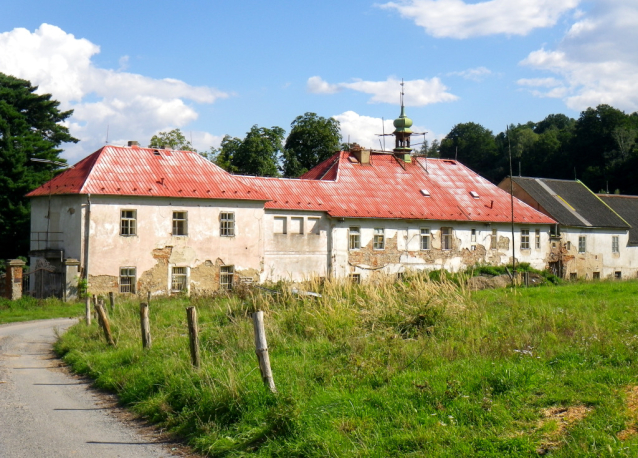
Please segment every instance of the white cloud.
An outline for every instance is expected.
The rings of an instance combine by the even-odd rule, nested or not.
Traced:
[[[332,117],[340,122],[341,133],[343,142],[357,143],[364,147],[374,149],[381,149],[384,141],[383,137],[378,135],[384,132],[387,134],[394,132],[393,119],[386,119],[385,122],[380,118],[361,115],[353,111],[347,111],[343,113]],[[426,139],[430,141],[444,137],[444,135],[437,136],[421,126],[412,126],[413,132],[426,132]],[[388,136],[385,139],[385,150],[391,150],[394,146],[394,137]],[[424,137],[422,135],[413,137],[412,144],[420,143]]]
[[[598,0],[592,10],[580,18],[572,26],[555,50],[540,49],[532,52],[520,63],[531,68],[554,74],[559,82],[549,92],[533,91],[534,95],[545,97],[556,97],[563,98],[567,106],[575,110],[581,110],[604,103],[626,111],[638,111],[638,80],[635,76],[638,72],[638,55],[635,51],[635,44],[638,39],[638,4],[633,4],[620,0]]]
[[[32,33],[25,28],[17,28],[9,32],[0,33],[0,71],[30,81],[34,85],[39,86],[38,93],[50,93],[60,102],[63,109],[73,109],[75,114],[67,121],[72,135],[81,140],[80,144],[68,145],[63,156],[69,160],[74,161],[92,152],[104,144],[108,127],[111,144],[116,137],[120,145],[127,140],[139,140],[142,144],[158,131],[184,126],[198,117],[197,111],[185,101],[210,104],[219,98],[228,97],[228,94],[210,87],[196,87],[175,79],[156,79],[137,74],[96,67],[90,59],[100,52],[100,47],[85,39],[78,38],[53,25],[43,24]],[[119,60],[120,70],[128,65],[128,56],[124,56]]]
[[[517,83],[522,86],[537,87],[553,87],[558,86],[562,84],[560,81],[555,78],[551,77],[545,78],[523,78],[518,80]]]
[[[515,35],[526,35],[536,28],[552,27],[563,14],[575,8],[581,0],[493,0],[469,3],[461,0],[405,0],[379,5],[383,8],[396,10],[405,18],[411,19],[419,26],[423,27],[429,35],[439,38],[447,37],[461,39],[498,34]]]
[[[490,70],[482,66],[480,67],[473,68],[461,71],[451,72],[447,74],[450,76],[459,76],[465,79],[474,81],[478,82],[483,80],[486,77],[492,74]]]
[[[373,95],[370,99],[370,103],[383,103],[398,104],[400,100],[401,81],[390,76],[386,81],[364,81],[356,78],[353,82],[346,82],[330,84],[318,76],[308,78],[307,87],[310,92],[321,94],[332,94],[347,89]],[[437,77],[429,79],[421,79],[405,81],[405,88],[404,105],[409,106],[422,106],[434,103],[454,101],[459,98],[447,91],[447,87]]]

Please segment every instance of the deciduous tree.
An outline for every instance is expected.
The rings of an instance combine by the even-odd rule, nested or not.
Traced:
[[[193,147],[190,141],[187,140],[179,128],[177,128],[167,132],[160,132],[152,137],[148,147],[151,148],[162,148],[167,147],[173,150],[192,151],[197,151]]]

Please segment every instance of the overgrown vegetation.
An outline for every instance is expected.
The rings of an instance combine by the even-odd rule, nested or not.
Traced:
[[[138,302],[121,302],[110,315],[118,346],[109,349],[96,325],[79,324],[62,337],[56,349],[77,372],[92,376],[97,386],[118,393],[122,403],[211,456],[496,456],[636,456],[638,443],[631,430],[634,421],[624,401],[637,383],[638,319],[635,306],[638,282],[579,283],[539,288],[491,290],[470,293],[448,281],[432,282],[427,275],[414,275],[400,282],[365,285],[333,283],[305,285],[324,294],[320,299],[293,295],[288,291],[274,295],[245,292],[231,297],[159,299],[151,303],[152,348],[145,352],[141,349]],[[250,313],[257,308],[265,311],[272,367],[279,394],[271,394],[263,386],[256,361]],[[185,306],[198,306],[203,367],[196,370],[189,363]]]
[[[71,317],[79,317],[84,309],[84,305],[77,303],[65,303],[56,298],[52,298],[43,300],[26,296],[16,301],[0,298],[0,324],[23,321],[45,319]]]

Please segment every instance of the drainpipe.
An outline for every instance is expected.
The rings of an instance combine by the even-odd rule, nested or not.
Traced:
[[[90,229],[91,205],[90,194],[87,194],[87,208],[85,222],[85,229],[84,234],[85,238],[84,269],[84,277],[88,285],[89,275],[89,249]]]

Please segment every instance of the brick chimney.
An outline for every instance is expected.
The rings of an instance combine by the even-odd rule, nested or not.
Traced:
[[[139,142],[137,141],[128,141],[128,146],[131,147],[139,147]]]
[[[350,148],[350,152],[352,152],[359,162],[360,164],[365,165],[370,164],[370,150],[365,149],[356,143],[353,143]]]

